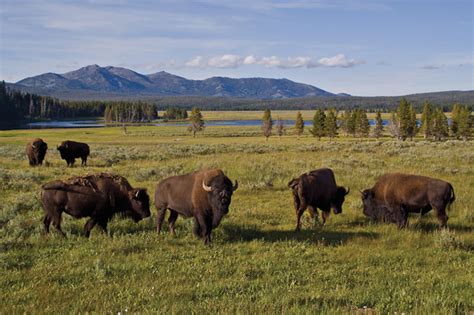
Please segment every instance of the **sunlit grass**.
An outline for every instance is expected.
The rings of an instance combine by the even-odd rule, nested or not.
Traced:
[[[0,280],[2,313],[101,313],[136,312],[209,313],[213,312],[264,313],[339,313],[355,312],[369,308],[381,313],[467,313],[473,309],[474,224],[472,205],[474,201],[474,143],[457,141],[438,143],[420,140],[401,143],[386,137],[381,140],[345,138],[319,141],[307,134],[298,139],[289,131],[283,138],[271,137],[268,142],[261,136],[259,127],[207,127],[204,133],[192,138],[184,127],[128,127],[126,135],[118,128],[56,130],[24,130],[0,132]],[[192,220],[177,219],[177,238],[168,235],[166,223],[162,236],[155,233],[155,209],[152,217],[137,224],[118,218],[112,221],[107,235],[94,228],[90,240],[80,236],[86,220],[76,220],[64,214],[63,229],[69,238],[63,239],[53,232],[48,236],[42,234],[42,212],[38,193],[42,183],[89,172],[112,171],[124,176],[136,187],[146,187],[152,197],[156,185],[162,178],[210,167],[221,167],[231,179],[239,181],[239,188],[233,197],[230,213],[213,233],[213,244],[209,249],[192,236]],[[372,186],[378,176],[389,171],[400,171],[442,178],[453,183],[457,199],[449,211],[448,231],[438,231],[433,212],[423,217],[411,216],[409,228],[399,231],[394,225],[370,223],[363,215],[358,191]],[[332,215],[324,228],[305,217],[302,232],[294,234],[295,220],[291,195],[285,184],[293,177],[318,167],[331,167],[335,172],[338,184],[351,187],[342,215]],[[54,147],[65,139],[88,142],[92,149],[88,168],[67,168]],[[24,152],[25,142],[38,135],[50,145],[44,167],[29,168]]]

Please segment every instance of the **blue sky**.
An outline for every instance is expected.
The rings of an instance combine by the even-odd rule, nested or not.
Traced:
[[[145,0],[34,1],[0,0],[0,78],[10,82],[46,72],[64,73],[89,64],[121,66],[146,74],[163,70],[192,79],[203,79],[213,76],[286,78],[299,82],[307,83],[335,93],[344,92],[360,96],[393,95],[449,90],[474,90],[473,23],[473,1],[407,0],[376,1],[372,0],[198,0],[194,1],[174,0],[149,1]]]

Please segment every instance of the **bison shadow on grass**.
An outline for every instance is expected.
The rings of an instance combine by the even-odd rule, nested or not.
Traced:
[[[302,230],[296,234],[294,230],[261,230],[256,227],[243,227],[235,225],[224,225],[223,230],[224,234],[223,238],[224,242],[236,243],[239,242],[249,242],[255,240],[262,240],[265,242],[272,243],[284,241],[316,242],[329,246],[336,246],[344,244],[349,240],[355,238],[375,239],[379,237],[379,233],[364,231],[353,232],[345,231],[333,231],[325,229],[317,230]]]

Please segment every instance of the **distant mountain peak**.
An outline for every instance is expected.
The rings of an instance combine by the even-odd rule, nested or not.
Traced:
[[[334,96],[334,94],[310,85],[295,82],[285,78],[281,79],[263,78],[233,78],[217,76],[202,80],[191,80],[163,71],[145,75],[126,68],[110,66],[102,67],[96,64],[92,64],[63,74],[47,73],[21,80],[15,83],[23,89],[40,94],[56,96],[70,93],[76,95],[88,95],[92,93],[98,97],[119,96],[129,97],[134,96],[217,96],[243,98],[272,99],[279,99],[301,97],[324,96]]]

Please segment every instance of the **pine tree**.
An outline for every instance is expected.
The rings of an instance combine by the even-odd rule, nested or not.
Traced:
[[[331,139],[332,139],[337,136],[337,113],[335,109],[331,109],[326,116],[324,123],[325,134]]]
[[[457,104],[455,104],[454,106],[453,104],[452,112],[450,129],[452,136],[457,138],[458,136],[458,132],[459,116],[462,109],[461,105]]]
[[[383,126],[383,122],[380,109],[376,112],[375,125],[373,132],[373,136],[378,139],[379,138],[383,136],[384,127]]]
[[[356,122],[358,118],[358,111],[356,110],[351,112],[350,111],[350,116],[347,123],[347,127],[348,133],[352,135],[354,138],[356,135]]]
[[[263,134],[266,138],[267,142],[268,140],[268,139],[271,135],[273,126],[273,122],[270,109],[266,109],[264,112],[264,114],[262,120],[262,128]]]
[[[187,129],[193,133],[194,138],[197,132],[201,132],[204,128],[204,122],[203,117],[199,108],[195,107],[193,107],[190,117],[191,126]]]
[[[432,128],[433,135],[435,139],[436,140],[440,141],[448,136],[449,132],[449,130],[447,118],[441,108],[437,108],[434,113],[433,118],[433,130]]]
[[[399,106],[397,110],[397,115],[399,127],[399,131],[400,133],[399,138],[404,141],[410,136],[411,120],[412,116],[411,115],[409,102],[404,98],[402,98],[400,102]]]
[[[417,120],[416,116],[416,112],[412,105],[409,106],[409,111],[410,117],[408,125],[407,136],[410,137],[410,140],[413,140],[413,138],[418,132]]]
[[[313,119],[313,128],[309,130],[314,137],[318,137],[319,141],[325,134],[325,130],[324,125],[326,117],[324,111],[323,111],[319,109],[315,112]]]
[[[356,116],[356,132],[359,136],[363,137],[367,137],[369,135],[370,127],[370,126],[366,111],[363,109],[358,109],[357,108],[355,118]]]
[[[277,135],[278,135],[280,139],[281,137],[285,132],[285,125],[283,121],[279,116],[277,120],[276,131]]]
[[[430,137],[432,136],[433,114],[433,109],[430,103],[426,101],[424,104],[421,119],[421,131],[425,139]]]
[[[349,110],[345,110],[341,118],[341,128],[347,136],[351,134],[349,125],[350,125],[351,116],[351,112]]]
[[[298,137],[303,134],[304,128],[304,121],[302,115],[300,111],[298,111],[297,114],[295,122],[295,127],[296,133]]]
[[[457,125],[456,132],[455,136],[464,140],[466,140],[470,138],[472,133],[474,116],[471,115],[471,111],[469,107],[467,106],[460,106],[460,107],[456,116],[456,123]],[[453,119],[452,123],[454,123],[454,117],[451,119]]]

